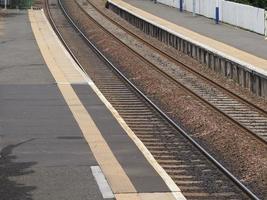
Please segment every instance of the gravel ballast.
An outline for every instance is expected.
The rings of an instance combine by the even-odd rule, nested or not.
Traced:
[[[81,13],[76,12],[73,16],[79,23],[89,38],[96,42],[101,50],[117,66],[144,92],[155,102],[169,114],[178,123],[190,131],[192,136],[233,173],[240,179],[264,197],[267,193],[267,172],[267,158],[266,160],[267,150],[266,145],[260,142],[252,136],[228,120],[223,116],[211,109],[180,87],[166,79],[156,71],[151,69],[149,66],[120,44],[114,40],[109,39],[103,35],[91,35],[90,30],[92,25],[86,19],[85,15]],[[184,55],[180,54],[181,59],[196,65],[196,67],[204,71],[200,65],[193,60]],[[119,17],[109,11],[104,9],[104,2],[100,1],[92,1],[108,13],[112,17],[117,18]],[[75,9],[75,3],[72,1],[64,1],[70,10]],[[151,40],[152,44],[164,46],[159,41]],[[264,107],[263,99],[259,99],[258,104]],[[137,31],[134,27],[130,27],[135,31]],[[101,43],[97,43],[100,40],[104,41]],[[230,87],[232,83],[227,83]],[[251,95],[251,99],[256,98]],[[216,79],[217,75],[212,78]]]

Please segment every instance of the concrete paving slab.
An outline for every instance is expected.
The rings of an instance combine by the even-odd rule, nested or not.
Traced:
[[[0,116],[2,120],[3,130],[6,134],[6,136],[17,137],[49,137],[70,136],[75,135],[82,136],[78,126],[68,108],[56,85],[0,85],[0,106]]]
[[[1,200],[47,200],[95,200],[102,199],[100,192],[99,192],[90,168],[91,167],[85,166],[81,166],[71,167],[67,166],[53,167],[33,167],[35,163],[29,162],[22,162],[24,163],[10,161],[12,162],[12,166],[8,165],[7,167],[2,169],[2,172],[10,175],[3,177],[0,183],[1,191],[7,191],[5,192],[1,192]]]
[[[82,200],[86,199],[93,200],[98,200],[103,199],[91,171],[91,166],[98,165],[89,147],[83,136],[81,131],[52,76],[45,63],[33,35],[27,12],[12,10],[1,22],[4,24],[3,33],[0,39],[1,52],[0,57],[0,168],[0,200],[58,200]]]
[[[87,144],[82,137],[77,139],[72,137],[69,139],[61,139],[57,138],[43,139],[33,139],[28,141],[26,145],[22,145],[17,147],[13,152],[17,157],[16,162],[27,162],[38,161],[34,167],[55,166],[93,166],[98,165],[94,158],[93,154],[89,152],[90,150]]]
[[[0,91],[4,98],[0,98],[1,110],[0,115],[2,131],[0,144],[1,152],[1,174],[5,176],[0,179],[2,184],[9,185],[7,182],[11,181],[13,185],[25,185],[26,188],[31,188],[31,190],[25,194],[25,199],[102,199],[98,189],[95,189],[96,183],[91,175],[90,166],[97,164],[84,138],[71,113],[63,99],[56,85],[49,86],[43,85],[0,85]],[[5,199],[16,199],[16,194],[11,191],[7,192],[10,188],[1,187],[0,194]],[[26,174],[18,172],[20,168],[26,168]],[[52,185],[60,185],[61,187],[54,191]],[[80,183],[84,187],[79,187]],[[86,166],[81,169],[80,166]],[[24,194],[21,194],[22,198]]]
[[[144,157],[132,140],[128,136],[110,112],[101,101],[93,91],[92,89],[87,86],[81,85],[72,85],[76,93],[92,117],[94,121],[116,157],[130,179],[135,187],[138,193],[163,192],[169,192],[169,189],[161,178]]]
[[[0,84],[42,84],[53,83],[55,82],[48,69],[40,53],[40,51],[32,32],[30,23],[28,18],[27,11],[21,10],[22,11],[14,10],[8,10],[6,16],[1,18],[3,29],[1,30],[2,34],[0,38],[0,45],[1,49],[0,58]]]

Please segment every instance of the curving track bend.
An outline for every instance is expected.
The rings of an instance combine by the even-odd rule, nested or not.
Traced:
[[[88,17],[95,21],[101,21],[100,26],[104,29],[109,29],[109,34],[112,34],[118,40],[125,45],[128,45],[130,49],[143,58],[150,66],[158,71],[171,81],[182,87],[188,92],[207,104],[215,110],[227,117],[230,121],[235,123],[253,135],[266,144],[267,142],[267,112],[261,108],[241,97],[219,84],[198,72],[191,67],[185,64],[154,46],[136,34],[125,28],[114,20],[109,17],[89,1],[77,0],[75,1],[82,11],[86,13]],[[153,55],[143,54],[143,51],[127,42],[128,39],[136,40],[136,43],[143,43],[142,49],[144,48],[144,44],[148,49],[156,51]],[[160,58],[165,66],[162,67],[156,64]],[[166,67],[170,67],[170,70],[166,71]],[[177,69],[173,72],[173,68]]]
[[[64,2],[54,0],[46,1],[46,10],[50,20],[59,36],[78,64],[82,67],[75,55],[75,50],[69,44],[73,43],[79,43],[80,47],[77,51],[84,51],[88,54],[90,58],[95,59],[98,64],[97,66],[88,67],[83,69],[93,80],[103,94],[124,119],[128,125],[147,147],[158,162],[173,179],[188,199],[259,199],[256,195],[245,186],[228,171],[207,152],[180,127],[176,124],[127,79],[95,46],[78,28],[78,27],[68,14],[68,11],[64,9]],[[103,34],[105,31],[98,22],[91,18],[87,18],[94,25],[90,31],[92,35]],[[67,35],[68,41],[62,37]],[[103,40],[98,42],[105,42],[105,37]],[[72,43],[70,38],[75,39]],[[68,29],[69,33],[64,32]],[[94,56],[96,52],[98,57]]]

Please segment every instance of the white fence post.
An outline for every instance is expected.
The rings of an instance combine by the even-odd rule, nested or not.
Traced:
[[[267,36],[267,11],[265,11],[265,36]],[[266,38],[267,40],[267,37]]]
[[[249,30],[253,31],[262,35],[267,35],[267,13],[264,9],[258,8],[243,4],[241,4],[229,1],[221,0],[156,0],[163,4],[175,7],[181,11],[185,10],[186,11],[192,12],[193,15],[198,14],[210,18],[215,19],[216,23],[223,22]]]
[[[216,24],[219,24],[219,11],[220,13],[219,8],[219,0],[216,0],[215,14],[215,18]]]
[[[196,16],[196,0],[193,0],[193,16]]]

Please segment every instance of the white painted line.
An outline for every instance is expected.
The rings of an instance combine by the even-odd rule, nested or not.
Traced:
[[[91,166],[91,170],[93,175],[95,179],[104,199],[109,198],[114,198],[114,195],[104,175],[102,171],[99,166]]]
[[[183,192],[172,192],[172,194],[176,200],[187,200],[183,194],[181,193]]]
[[[176,200],[186,200],[180,189],[175,183],[172,179],[167,173],[158,163],[153,156],[142,142],[128,126],[127,124],[117,111],[109,102],[104,96],[91,79],[77,64],[73,59],[58,39],[60,45],[64,50],[65,54],[69,55],[69,57],[77,71],[82,75],[84,79],[89,85],[92,89],[97,95],[104,104],[109,110],[125,131],[128,135],[130,137],[147,160],[156,171],[163,180],[168,187]],[[104,176],[100,168],[99,169],[103,176],[104,177]],[[113,197],[114,199],[114,196],[112,192]],[[107,182],[108,188],[109,186]]]
[[[73,80],[69,83],[70,85],[73,84],[87,84],[88,80],[87,82],[85,78],[84,77],[83,73],[81,73],[80,68],[72,57],[63,44],[60,40],[50,24],[48,20],[46,20],[46,22],[50,30],[50,31],[56,39],[56,40],[58,44],[61,48],[64,53],[71,63],[79,73],[78,74],[82,76],[84,80],[84,82],[77,81],[73,81]],[[41,12],[44,18],[44,19],[48,19],[46,17],[43,9],[41,9]],[[58,83],[61,84],[65,84],[63,83]]]
[[[55,84],[66,85],[70,85],[70,83],[68,82],[63,82],[57,81],[59,82],[55,82]]]
[[[158,163],[153,156],[142,142],[128,126],[127,124],[117,111],[109,102],[104,96],[87,74],[85,74],[80,68],[76,69],[81,72],[88,83],[90,86],[100,99],[110,111],[115,118],[128,135],[134,142],[138,148],[142,153],[147,160],[151,165],[157,172],[163,180],[170,190],[171,193],[172,191],[173,197],[177,200],[186,200],[186,199],[183,195],[180,189],[175,183],[172,179],[167,173]]]

